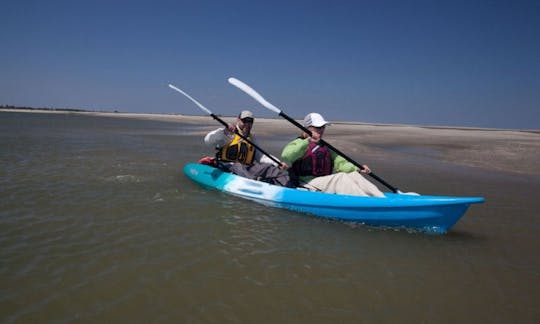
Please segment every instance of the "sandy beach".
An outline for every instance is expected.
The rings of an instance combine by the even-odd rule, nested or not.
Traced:
[[[540,175],[540,130],[517,130],[470,128],[375,124],[333,121],[325,135],[326,140],[349,155],[361,154],[379,158],[407,154],[417,154],[428,155],[433,158],[454,164],[520,174]],[[201,134],[220,125],[208,116],[98,112],[74,112],[39,110],[2,109],[1,111],[10,112],[81,114],[88,115],[121,118],[131,118],[202,125]],[[299,134],[299,130],[284,119],[255,118],[254,133],[261,137],[276,135],[289,135],[293,137]],[[234,122],[235,117],[221,117],[228,122]]]

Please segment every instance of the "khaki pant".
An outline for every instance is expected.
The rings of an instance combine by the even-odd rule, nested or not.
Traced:
[[[347,173],[341,172],[325,176],[317,177],[308,182],[305,187],[313,191],[321,191],[331,193],[360,196],[386,197],[374,184],[373,184],[366,179],[358,172]]]

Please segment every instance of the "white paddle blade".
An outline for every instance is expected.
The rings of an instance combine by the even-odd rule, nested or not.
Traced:
[[[243,91],[257,101],[262,105],[267,108],[277,113],[281,113],[281,110],[276,107],[267,101],[256,91],[248,85],[241,81],[235,78],[232,77],[228,79],[228,82]]]
[[[168,85],[168,86],[173,89],[179,92],[185,96],[193,102],[204,111],[210,115],[213,113],[196,100],[182,90],[178,88],[171,84]]]

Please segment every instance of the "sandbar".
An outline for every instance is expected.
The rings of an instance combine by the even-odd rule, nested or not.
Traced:
[[[335,121],[326,129],[325,140],[349,155],[361,154],[377,158],[384,158],[390,155],[411,154],[424,155],[453,164],[506,172],[539,176],[540,170],[540,130],[524,130],[448,127],[384,124],[372,124],[356,122],[345,122]],[[201,125],[200,132],[201,136],[210,129],[221,126],[209,116],[109,112],[70,112],[50,110],[34,110],[0,109],[5,112],[62,113],[121,118],[131,118],[197,125]],[[277,135],[293,137],[300,134],[300,130],[284,119],[256,118],[253,132],[258,136],[265,138]],[[235,117],[225,116],[221,119],[231,123],[235,122]]]

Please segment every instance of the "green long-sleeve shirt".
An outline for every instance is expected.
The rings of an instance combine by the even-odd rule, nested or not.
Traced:
[[[297,138],[286,145],[282,151],[281,160],[291,167],[293,163],[297,160],[302,158],[306,152],[309,146],[309,139]],[[359,170],[354,164],[349,162],[344,158],[333,151],[331,151],[331,155],[333,162],[333,173],[342,172],[348,173]],[[300,179],[306,182],[314,178],[313,176],[305,176]]]

